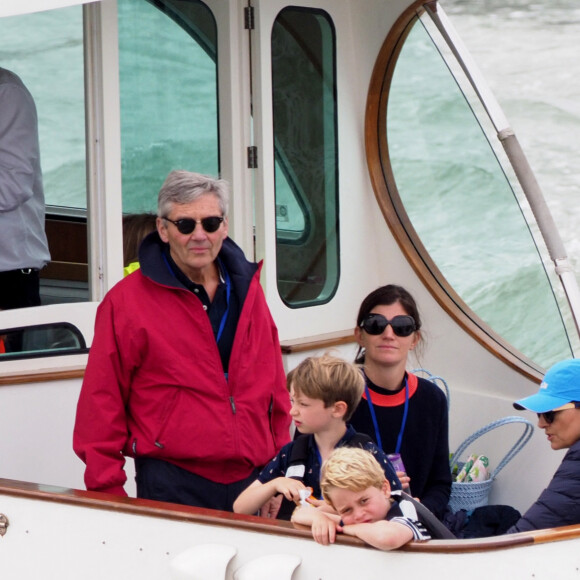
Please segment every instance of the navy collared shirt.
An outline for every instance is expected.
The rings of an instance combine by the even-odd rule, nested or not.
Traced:
[[[171,257],[168,244],[164,249],[164,254],[171,269],[177,280],[186,288],[196,295],[202,303],[211,323],[216,342],[222,319],[227,312],[226,321],[220,339],[217,343],[224,371],[228,373],[229,361],[239,317],[239,300],[232,284],[231,287],[228,310],[227,287],[225,280],[225,266],[219,261],[220,279],[213,301],[211,301],[203,285],[192,282],[180,269]]]
[[[305,471],[303,479],[304,485],[313,489],[313,495],[321,499],[320,482],[320,471],[321,467],[320,456],[313,434],[309,434],[308,451],[308,457],[305,463]],[[277,455],[264,467],[257,479],[263,484],[276,478],[285,476],[288,468],[294,441],[284,445]],[[395,471],[385,453],[370,441],[362,447],[373,454],[384,471],[392,490],[401,490],[401,485]],[[347,425],[346,433],[334,447],[348,446],[356,432],[352,426]]]

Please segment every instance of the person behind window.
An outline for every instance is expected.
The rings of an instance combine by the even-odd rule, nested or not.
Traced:
[[[40,159],[37,112],[33,97],[19,77],[8,69],[0,68],[0,310],[40,305],[39,272],[50,260],[47,238],[44,230],[45,204]]]
[[[576,524],[580,524],[580,359],[570,359],[555,364],[547,371],[537,393],[513,403],[518,410],[526,409],[538,413],[538,426],[544,431],[553,450],[568,449],[561,463],[548,486],[540,495],[537,500],[506,533],[511,533]]]
[[[355,361],[363,366],[365,381],[365,393],[351,420],[354,430],[369,434],[386,454],[399,453],[406,470],[397,473],[405,491],[411,493],[439,518],[444,516],[451,492],[451,475],[449,465],[448,412],[446,396],[434,383],[406,372],[408,353],[417,347],[421,339],[421,321],[415,300],[404,288],[394,285],[387,285],[374,290],[363,300],[358,313],[355,336],[360,348]]]
[[[123,249],[124,271],[125,276],[139,268],[138,254],[139,248],[144,238],[149,234],[156,231],[156,215],[149,213],[144,213],[140,214],[128,214],[123,217]]]
[[[228,236],[228,187],[225,181],[186,171],[171,171],[158,194],[157,231],[144,239],[139,251],[140,269],[123,279],[108,292],[97,311],[94,337],[78,403],[73,439],[74,450],[86,464],[85,483],[88,489],[125,495],[124,455],[134,457],[138,497],[230,511],[238,494],[254,480],[261,469],[290,438],[290,408],[278,334],[259,281],[261,265],[248,261],[239,247]]]

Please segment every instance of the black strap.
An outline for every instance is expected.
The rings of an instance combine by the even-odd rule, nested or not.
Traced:
[[[299,465],[305,466],[308,455],[308,448],[309,434],[300,434],[294,439],[287,469],[284,476],[288,477],[287,473],[290,468]],[[295,503],[283,497],[281,506],[277,516],[278,519],[289,520],[296,506]],[[302,482],[304,480],[303,476],[293,475],[292,478]]]
[[[456,539],[456,537],[432,512],[421,503],[405,492],[401,491],[400,493],[402,498],[412,503],[416,510],[418,517],[428,530],[433,539]]]
[[[298,465],[305,465],[308,455],[308,448],[309,434],[300,434],[293,442],[287,470],[285,476],[289,468]],[[291,476],[293,478],[303,482],[303,477],[299,476]]]

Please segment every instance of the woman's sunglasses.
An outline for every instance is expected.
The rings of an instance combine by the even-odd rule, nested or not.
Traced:
[[[547,424],[552,424],[556,418],[556,414],[562,411],[567,409],[580,408],[580,402],[571,402],[553,410],[541,413],[537,413],[538,419],[542,417]]]
[[[185,235],[190,234],[194,231],[198,223],[201,225],[205,232],[210,233],[216,232],[224,220],[224,217],[212,216],[203,218],[200,220],[195,220],[191,218],[185,218],[174,221],[166,217],[162,218],[175,225],[180,233]]]
[[[411,335],[416,329],[416,324],[414,318],[408,315],[398,315],[389,320],[383,315],[376,313],[371,313],[364,318],[360,325],[363,330],[370,335],[379,335],[384,332],[388,325],[391,325],[394,335],[401,337],[406,337]]]

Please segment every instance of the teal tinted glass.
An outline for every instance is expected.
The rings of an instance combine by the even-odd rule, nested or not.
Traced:
[[[46,206],[53,206],[86,209],[85,118],[83,34],[83,12],[81,6],[67,8],[0,19],[0,66],[16,73],[27,86],[35,101],[38,118],[38,127]]]
[[[42,178],[46,208],[45,228],[51,256],[50,263],[40,271],[40,296],[42,305],[69,302],[81,302],[89,299],[88,282],[86,219],[87,198],[86,182],[85,109],[83,23],[83,6],[71,7],[9,17],[0,18],[0,66],[17,74],[28,88],[35,102],[37,114]],[[20,342],[11,339],[12,348]]]
[[[183,169],[214,175],[219,174],[217,94],[217,30],[213,16],[205,4],[194,0],[187,2],[180,0],[118,0],[119,28],[123,211],[127,213],[156,211],[158,192],[167,174],[174,169]]]
[[[71,323],[62,323],[46,324],[14,329],[0,329],[0,361],[86,353],[88,350],[83,336],[79,329]]]
[[[571,348],[556,298],[541,257],[516,195],[488,138],[489,132],[483,117],[474,115],[474,99],[469,95],[465,96],[421,23],[416,22],[406,40],[398,59],[389,93],[386,134],[391,165],[399,196],[415,230],[432,259],[447,281],[473,311],[498,334],[535,362],[545,367],[571,355]]]
[[[272,76],[275,162],[277,279],[278,291],[283,301],[290,307],[299,307],[328,302],[336,290],[339,278],[338,167],[336,81],[335,74],[336,64],[334,28],[328,14],[322,11],[292,7],[282,10],[277,17],[272,30]]]

